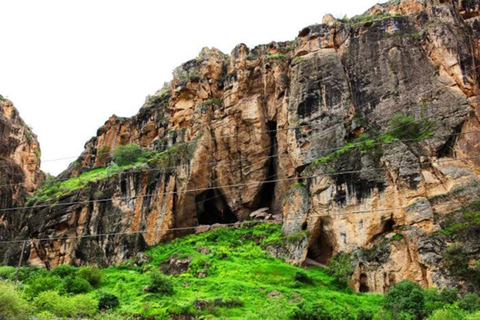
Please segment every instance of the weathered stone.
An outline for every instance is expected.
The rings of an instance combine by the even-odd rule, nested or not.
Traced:
[[[452,213],[474,201],[480,196],[479,166],[480,138],[480,115],[477,65],[480,58],[480,31],[479,6],[469,1],[439,1],[401,0],[375,6],[367,12],[368,22],[359,18],[347,22],[326,15],[323,24],[307,26],[293,42],[274,42],[251,49],[243,44],[236,46],[229,57],[216,49],[203,48],[199,56],[175,69],[172,82],[147,100],[137,115],[131,118],[111,117],[86,144],[84,152],[59,178],[75,177],[82,172],[111,163],[113,148],[130,143],[161,152],[178,145],[191,146],[181,157],[173,157],[167,167],[140,167],[89,185],[59,199],[58,205],[36,208],[12,215],[0,215],[0,228],[13,226],[11,217],[21,217],[24,223],[18,223],[14,234],[32,239],[25,257],[31,264],[53,266],[63,263],[108,265],[133,257],[146,247],[190,233],[198,233],[230,225],[237,228],[250,217],[282,223],[283,243],[266,246],[269,253],[298,265],[308,261],[323,265],[341,251],[356,255],[352,286],[359,291],[384,292],[404,278],[424,285],[452,285],[451,277],[441,272],[443,241],[435,235]],[[406,140],[391,136],[391,120],[397,114],[430,121],[432,133]],[[12,130],[1,137],[10,153],[23,143],[8,140],[8,135],[19,136]],[[477,240],[465,249],[473,257],[478,256]],[[18,256],[22,247],[12,246],[9,257]],[[370,135],[363,146],[357,140],[363,134]],[[465,233],[472,239],[478,236],[474,229]],[[29,180],[39,170],[34,162]],[[34,241],[39,238],[56,238],[51,241]],[[114,236],[98,236],[113,232]]]

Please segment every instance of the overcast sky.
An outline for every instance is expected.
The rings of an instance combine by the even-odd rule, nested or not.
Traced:
[[[251,47],[272,41],[292,40],[304,26],[320,23],[324,14],[331,13],[336,17],[351,16],[362,13],[378,1],[374,0],[287,0],[245,0],[232,2],[223,0],[182,1],[138,0],[134,1],[110,0],[30,0],[0,0],[0,42],[0,94],[12,100],[26,123],[30,125],[38,137],[42,151],[42,169],[53,174],[61,173],[82,151],[84,144],[111,115],[133,116],[142,105],[146,96],[161,88],[163,83],[171,80],[172,70],[181,63],[196,57],[203,46],[215,47],[229,54],[234,46],[242,42]],[[52,160],[66,157],[72,157],[61,161]]]

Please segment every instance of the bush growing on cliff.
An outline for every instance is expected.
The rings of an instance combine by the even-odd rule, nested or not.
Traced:
[[[398,113],[397,112],[389,122],[389,133],[394,137],[400,140],[410,140],[414,141],[430,137],[433,134],[432,131],[434,123],[429,120],[416,120],[411,116]]]
[[[327,272],[336,279],[337,283],[343,286],[346,286],[352,275],[354,271],[354,268],[352,264],[352,258],[351,254],[341,252],[334,256],[331,260],[328,266]]]
[[[126,145],[117,147],[114,152],[114,160],[116,164],[120,166],[124,166],[132,164],[138,161],[140,157],[145,156],[145,150],[141,147],[134,143]]]

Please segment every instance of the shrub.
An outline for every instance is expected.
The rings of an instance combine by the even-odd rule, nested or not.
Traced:
[[[296,271],[296,272],[294,276],[295,281],[297,281],[301,283],[310,284],[314,283],[313,282],[313,279],[306,274],[305,272],[301,271]]]
[[[61,279],[57,276],[53,275],[45,275],[43,276],[30,278],[26,287],[24,291],[26,296],[30,298],[34,298],[36,296],[40,293],[46,291],[57,291],[61,283]]]
[[[83,278],[89,282],[93,287],[98,287],[101,281],[102,275],[99,269],[94,267],[86,266],[78,269],[77,276]]]
[[[428,137],[432,135],[433,122],[428,120],[415,120],[412,116],[408,116],[401,114],[397,113],[392,118],[389,123],[389,131],[392,136],[398,139],[413,140],[417,140],[422,139]]]
[[[368,309],[360,308],[357,313],[357,315],[356,320],[372,320],[374,316],[374,312],[372,310]]]
[[[51,274],[59,277],[64,278],[75,275],[77,271],[77,268],[73,266],[64,264],[65,265],[60,265],[56,267],[51,270]]]
[[[403,280],[394,286],[385,296],[385,308],[390,311],[395,315],[403,315],[415,319],[420,319],[424,312],[424,293],[422,289],[419,285],[408,280]]]
[[[307,303],[303,302],[298,304],[291,314],[290,318],[298,320],[334,320],[338,319],[347,320],[354,320],[355,316],[347,310],[343,308],[338,307],[334,307],[330,309],[326,309],[326,305],[318,302],[312,303]]]
[[[20,294],[16,290],[12,284],[8,284],[0,281],[0,319],[25,319],[29,311],[29,306],[25,300],[21,298]]]
[[[459,308],[460,308],[467,311],[472,312],[480,310],[480,298],[477,294],[471,293],[467,293],[458,303]]]
[[[451,308],[447,308],[443,309],[439,309],[434,311],[427,319],[428,320],[460,320],[464,319],[464,313],[457,309]]]
[[[96,300],[89,296],[85,295],[77,295],[70,298],[69,297],[70,302],[74,307],[74,316],[83,318],[90,317],[94,316],[97,312],[98,303]]]
[[[335,277],[337,282],[342,285],[346,285],[350,279],[354,271],[354,267],[352,266],[352,262],[351,255],[346,253],[340,252],[336,256],[332,258],[329,264],[327,271],[328,274]]]
[[[468,315],[467,315],[465,319],[468,320],[480,320],[480,312],[475,312],[475,313]]]
[[[456,243],[447,247],[442,253],[444,260],[444,265],[452,275],[457,276],[463,276],[468,274],[468,268],[469,258],[467,254],[463,245],[458,243]]]
[[[150,277],[148,285],[148,290],[149,292],[158,293],[166,295],[172,294],[174,290],[173,289],[173,285],[171,280],[164,275],[157,271],[153,271],[150,275]]]
[[[141,157],[145,154],[145,150],[143,148],[136,144],[132,143],[127,145],[122,146],[118,146],[115,150],[114,155],[114,160],[117,165],[122,166],[123,166],[135,163]]]
[[[37,320],[51,320],[56,318],[54,314],[48,311],[41,311],[40,313],[36,314]]]
[[[75,294],[87,293],[93,289],[89,282],[86,279],[78,277],[71,277],[73,276],[65,278],[63,285],[63,290],[68,293]]]
[[[458,300],[457,296],[459,295],[457,290],[444,289],[440,292],[434,288],[430,288],[424,291],[424,299],[425,305],[424,309],[426,315],[430,314],[434,311],[445,307],[453,303]]]
[[[0,280],[13,280],[16,272],[16,268],[9,266],[0,266]]]
[[[18,273],[17,270],[13,278],[15,278],[22,282],[28,280],[30,277],[37,276],[47,275],[48,272],[45,269],[36,267],[22,267],[18,269]]]
[[[119,304],[119,300],[117,296],[113,294],[103,292],[105,293],[102,293],[99,299],[98,305],[98,309],[101,310],[113,309],[117,307]]]
[[[89,317],[94,316],[97,311],[97,303],[93,298],[83,295],[79,295],[71,297],[64,296],[60,296],[58,292],[52,291],[41,292],[33,301],[33,305],[40,311],[49,312],[59,317]]]

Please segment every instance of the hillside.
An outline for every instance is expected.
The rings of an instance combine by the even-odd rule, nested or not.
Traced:
[[[207,315],[255,318],[255,314],[279,314],[278,318],[318,319],[355,318],[425,318],[437,309],[459,319],[476,310],[480,288],[480,109],[478,104],[480,52],[480,1],[400,0],[377,5],[361,15],[346,20],[327,15],[321,23],[303,28],[293,41],[265,43],[252,49],[240,43],[228,55],[214,48],[204,48],[197,57],[174,69],[172,81],[147,99],[143,107],[131,119],[113,115],[85,145],[83,153],[60,176],[24,191],[17,204],[3,202],[0,211],[17,222],[0,224],[1,257],[4,264],[36,266],[51,270],[63,265],[100,267],[103,278],[99,288],[87,294],[96,300],[103,291],[113,293],[122,301],[116,312],[131,314]],[[191,259],[187,271],[170,277],[175,291],[164,297],[143,291],[153,273],[163,263],[184,264],[183,259]],[[140,267],[128,266],[145,251],[154,260]],[[302,281],[313,282],[300,284],[293,280],[300,267],[308,267]],[[212,229],[264,223],[250,229]],[[35,161],[30,168],[34,177],[41,176]],[[209,247],[203,254],[197,245]],[[66,300],[62,287],[55,287]],[[55,278],[58,286],[67,280]],[[171,273],[167,265],[161,273]],[[126,289],[116,287],[123,282]]]

